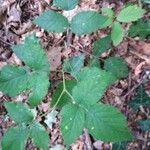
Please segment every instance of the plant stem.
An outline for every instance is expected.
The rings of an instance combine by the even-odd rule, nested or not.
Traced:
[[[61,99],[62,95],[64,94],[65,90],[63,90],[60,95],[58,99],[57,100],[57,101],[53,107],[51,111],[52,112],[53,112]]]

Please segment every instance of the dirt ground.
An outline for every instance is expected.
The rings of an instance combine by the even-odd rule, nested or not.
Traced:
[[[101,30],[91,35],[83,36],[74,36],[71,40],[73,46],[65,50],[62,45],[66,39],[66,33],[60,34],[48,33],[36,26],[32,24],[32,20],[44,11],[50,9],[62,12],[66,16],[71,18],[76,13],[82,10],[88,10],[90,9],[99,10],[103,7],[112,7],[117,12],[128,2],[139,4],[137,0],[81,0],[81,4],[73,10],[69,12],[59,10],[52,6],[52,0],[0,0],[0,69],[7,64],[13,64],[22,65],[22,63],[11,50],[11,46],[24,40],[26,36],[30,35],[31,33],[36,32],[36,36],[40,38],[43,46],[48,56],[51,66],[51,74],[50,78],[52,81],[52,87],[42,104],[38,106],[37,110],[41,113],[48,112],[52,94],[55,88],[62,78],[61,74],[57,72],[62,66],[62,59],[74,56],[81,52],[85,53],[87,62],[92,56],[92,42],[101,37],[104,37],[110,30]],[[137,124],[138,120],[150,118],[150,109],[145,107],[136,112],[129,108],[127,104],[134,96],[137,88],[142,82],[147,93],[150,95],[150,39],[141,40],[137,37],[133,38],[126,37],[118,47],[113,47],[112,52],[105,53],[102,57],[104,59],[109,55],[119,56],[125,59],[128,64],[130,71],[129,75],[126,79],[118,81],[108,89],[103,99],[103,102],[110,104],[118,108],[122,112],[124,113],[128,121],[128,125],[136,138],[131,142],[128,143],[127,150],[150,150],[150,132],[143,132]],[[112,143],[105,143],[94,139],[85,131],[76,142],[71,147],[72,150],[87,150],[87,145],[90,145],[92,149],[99,150],[112,150]],[[23,94],[14,98],[12,98],[0,93],[0,139],[1,139],[7,128],[14,126],[14,122],[9,118],[5,109],[3,103],[7,101],[25,101],[27,97]],[[51,138],[50,147],[59,144],[64,147],[63,140],[59,128],[59,118],[53,126],[52,130],[48,129]],[[26,150],[38,150],[29,140],[26,147]],[[150,18],[150,8],[146,5],[147,12],[143,18]],[[130,24],[124,26],[125,31],[129,29]],[[39,121],[43,123],[43,120]]]

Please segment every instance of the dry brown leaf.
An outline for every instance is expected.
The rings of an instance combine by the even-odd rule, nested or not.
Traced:
[[[142,71],[142,68],[145,64],[146,66],[146,61],[145,61],[143,63],[142,61],[139,65],[138,63],[138,66],[135,68],[134,73],[137,77]]]
[[[14,64],[19,66],[23,64],[22,63],[20,59],[13,53],[9,60],[7,62],[10,64]]]
[[[77,140],[75,144],[73,144],[72,149],[73,150],[83,150],[84,144],[82,141],[78,140]]]
[[[61,64],[61,58],[62,52],[61,54],[62,48],[63,47],[50,47],[48,52],[47,50],[48,59],[50,63],[51,67],[51,71],[55,71]]]
[[[68,58],[70,53],[72,52],[71,48],[65,48],[65,49],[62,53],[62,55],[66,58]]]
[[[21,9],[19,5],[15,3],[12,5],[11,6],[9,12],[8,11],[9,17],[7,21],[8,23],[13,22],[21,22]]]
[[[13,30],[17,35],[21,35],[25,33],[26,31],[31,29],[32,25],[33,25],[31,21],[27,21],[29,22],[25,23],[22,25],[21,26],[18,30],[13,29]]]
[[[49,110],[50,106],[50,102],[44,103],[43,101],[42,103],[39,107],[39,110],[45,112],[47,112]]]
[[[94,148],[98,150],[102,150],[103,148],[103,144],[104,142],[97,140],[99,141],[94,142],[93,144]]]
[[[127,41],[123,41],[118,47],[118,52],[120,56],[122,56],[126,54],[128,49],[128,42]]]
[[[46,0],[44,1],[48,4],[50,4],[51,0]]]
[[[0,24],[2,24],[6,21],[7,15],[7,7],[6,6],[2,6],[1,8],[0,6]]]
[[[145,55],[150,56],[150,43],[145,42],[140,40],[141,41],[137,40],[139,41],[131,40],[129,42],[130,47],[131,46],[138,52]]]

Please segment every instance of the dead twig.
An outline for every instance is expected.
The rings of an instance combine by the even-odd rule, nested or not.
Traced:
[[[0,37],[0,41],[9,46],[10,46],[14,45],[6,41],[1,38]]]
[[[142,55],[139,53],[134,51],[130,51],[130,53],[131,53],[142,59],[146,61],[146,63],[150,64],[150,58],[146,56]]]

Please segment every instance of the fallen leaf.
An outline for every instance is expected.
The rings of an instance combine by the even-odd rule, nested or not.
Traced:
[[[56,123],[56,117],[58,113],[57,111],[53,111],[49,113],[46,117],[45,121],[44,121],[51,130],[52,128],[53,123]]]
[[[46,0],[44,1],[48,4],[50,4],[51,0]]]
[[[93,143],[94,148],[96,148],[98,150],[102,150],[103,148],[103,146],[104,142],[103,142],[99,140]]]
[[[8,23],[13,22],[21,22],[21,8],[19,6],[19,4],[18,6],[15,2],[14,4],[12,4],[8,13],[9,17],[7,21]]]
[[[65,149],[63,145],[57,144],[59,145],[56,145],[53,147],[48,150],[64,150]]]
[[[73,150],[83,150],[84,144],[82,141],[78,140],[77,140],[75,144],[73,144],[72,149]]]
[[[146,63],[145,61],[144,61],[139,64],[137,66],[134,71],[134,73],[137,77],[142,71],[142,67],[147,64]]]
[[[52,47],[54,48],[50,47],[48,52],[47,53],[49,61],[51,65],[51,71],[55,71],[61,64],[61,58],[62,52],[61,54],[62,48],[60,47]]]
[[[139,42],[139,40],[135,41],[136,40],[130,40],[129,43],[130,47],[131,46],[138,52],[145,55],[150,56],[150,43],[145,42],[140,40]]]
[[[5,6],[1,6],[0,9],[0,24],[2,24],[6,21],[7,15],[7,7]]]
[[[31,21],[27,21],[29,22],[25,23],[22,25],[21,26],[18,30],[14,29],[13,30],[17,35],[21,35],[25,33],[27,30],[31,30],[32,25],[33,25]]]

